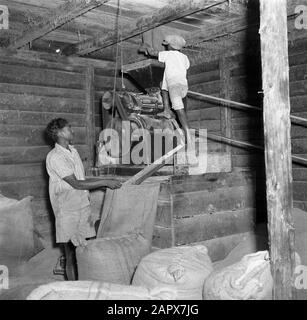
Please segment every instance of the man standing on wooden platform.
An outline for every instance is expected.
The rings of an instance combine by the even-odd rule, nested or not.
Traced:
[[[186,136],[188,149],[193,150],[192,138],[189,129],[184,100],[186,97],[188,91],[187,70],[190,66],[190,63],[188,57],[179,51],[186,45],[185,39],[178,35],[167,35],[161,44],[165,46],[166,51],[158,51],[148,46],[144,45],[138,50],[141,52],[152,57],[158,58],[159,62],[165,63],[165,69],[161,89],[163,98],[163,102],[165,110],[162,115],[167,118],[171,118],[168,99],[170,99],[173,110],[175,110]],[[197,159],[188,152],[188,160],[189,164],[193,164],[197,163]]]
[[[49,191],[50,199],[55,217],[56,233],[56,242],[60,244],[65,254],[66,262],[66,276],[68,280],[77,280],[77,273],[75,257],[75,246],[86,246],[86,238],[91,238],[95,236],[94,222],[91,219],[89,196],[88,190],[104,187],[115,189],[121,187],[121,183],[114,179],[90,178],[85,180],[85,174],[83,164],[78,152],[71,144],[73,140],[73,132],[70,125],[66,119],[60,118],[52,120],[48,125],[46,130],[47,134],[56,145],[48,154],[46,160],[46,166],[49,177]]]

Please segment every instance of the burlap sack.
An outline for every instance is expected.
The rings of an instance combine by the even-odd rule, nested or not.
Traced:
[[[85,248],[79,247],[77,248],[76,253],[78,268],[78,276],[79,280],[94,280],[129,285],[133,275],[138,264],[144,256],[150,252],[150,242],[140,235],[133,234],[119,237],[105,238],[101,238],[89,241],[87,246]]]
[[[27,197],[19,201],[14,199],[10,199],[2,196],[0,198],[0,265],[6,265],[9,269],[10,275],[14,274],[16,269],[24,262],[27,261],[44,248],[34,231],[33,216],[31,205],[32,196]]]
[[[191,246],[175,247],[156,251],[143,258],[139,265],[133,278],[132,285],[142,286],[151,289],[157,286],[166,285],[177,290],[178,294],[178,299],[188,300],[197,299],[202,299],[202,292],[204,281],[213,270],[211,261],[207,253],[207,247],[201,245]]]
[[[268,300],[272,298],[273,279],[271,275],[268,251],[261,251],[256,253],[246,255],[238,262],[222,269],[218,269],[212,272],[210,276],[205,280],[203,294],[204,300]]]
[[[27,298],[27,300],[172,300],[176,298],[176,291],[170,288],[164,288],[162,287],[149,290],[145,288],[134,286],[128,286],[108,283],[89,281],[67,281],[65,282],[55,282],[45,285],[43,285],[33,290]]]

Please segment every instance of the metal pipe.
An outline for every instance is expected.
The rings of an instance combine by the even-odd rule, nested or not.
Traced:
[[[203,94],[188,90],[188,95],[193,96],[199,97],[216,102],[224,104],[227,104],[228,106],[232,106],[237,107],[243,109],[247,109],[252,110],[261,111],[262,109],[258,107],[243,103],[236,102],[231,100],[220,98],[209,95]]]
[[[261,146],[255,145],[247,142],[239,141],[241,140],[236,140],[222,136],[210,133],[207,133],[207,138],[214,141],[223,142],[227,143],[233,146],[241,147],[246,148],[251,148],[263,151],[265,149]],[[307,159],[305,158],[300,157],[292,155],[292,161],[300,164],[307,165]],[[201,137],[201,135],[197,129],[195,129],[196,131]]]
[[[211,140],[217,141],[221,142],[220,141],[231,144],[231,145],[239,147],[250,148],[261,150],[263,150],[263,147],[255,145],[250,143],[237,140],[236,140],[222,136],[217,135],[209,133],[207,133],[207,137]]]
[[[188,95],[203,98],[214,102],[221,103],[223,106],[228,107],[232,107],[244,110],[262,111],[263,110],[259,107],[253,106],[248,104],[237,102],[230,100],[216,97],[204,94],[191,91],[188,91]],[[301,124],[306,124],[307,126],[307,119],[298,116],[290,115],[290,118],[292,123]]]

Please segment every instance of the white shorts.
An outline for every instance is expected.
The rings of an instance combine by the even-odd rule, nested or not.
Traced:
[[[69,242],[72,236],[77,233],[81,235],[82,237],[86,238],[90,238],[96,235],[94,227],[94,223],[91,223],[91,214],[90,205],[84,208],[77,211],[70,211],[66,210],[65,212],[60,212],[56,217],[56,222],[55,220],[56,228],[56,243],[65,243]]]
[[[171,101],[172,107],[175,111],[176,110],[184,109],[184,105],[182,99],[186,96],[188,91],[188,87],[186,85],[180,84],[175,84],[177,85],[172,85],[168,87],[169,96]]]

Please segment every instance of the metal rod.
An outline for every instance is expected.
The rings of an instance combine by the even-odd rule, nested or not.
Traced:
[[[252,110],[261,111],[262,109],[258,107],[243,103],[236,102],[231,100],[220,98],[209,95],[203,94],[188,90],[188,95],[193,96],[195,96],[203,98],[216,102],[226,104],[229,106],[233,106],[238,107],[242,109],[247,109]]]
[[[214,134],[210,133],[207,133],[207,138],[214,141],[223,142],[227,143],[233,146],[241,147],[246,148],[251,148],[263,151],[265,149],[261,146],[260,146],[246,142],[241,141]],[[307,159],[305,158],[300,157],[292,155],[292,161],[300,164],[307,165]],[[197,129],[195,129],[197,133],[201,136],[202,136]]]
[[[217,135],[209,133],[207,133],[207,136],[210,140],[219,141],[225,142],[235,146],[247,148],[252,148],[254,149],[263,150],[263,147],[255,145],[250,143],[237,140],[236,140],[222,136]]]
[[[292,161],[300,164],[306,165],[307,163],[307,159],[305,158],[300,157],[292,155]]]
[[[216,97],[209,95],[204,94],[191,91],[188,91],[188,95],[202,98],[215,102],[222,103],[223,106],[228,107],[233,107],[244,110],[262,111],[261,107],[254,106],[247,104],[234,101],[226,99]],[[307,119],[298,116],[290,115],[290,118],[292,123],[301,124],[307,124]]]
[[[307,119],[297,116],[290,115],[290,118],[292,123],[301,124],[305,124],[307,123]]]

